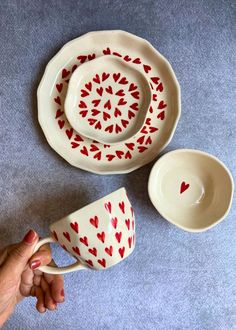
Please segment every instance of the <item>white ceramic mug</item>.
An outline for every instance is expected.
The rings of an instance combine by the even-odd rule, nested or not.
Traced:
[[[96,270],[100,270],[108,268],[120,262],[130,255],[134,249],[135,245],[135,221],[134,212],[124,187],[94,202],[50,225],[51,236],[40,240],[36,246],[35,252],[43,245],[47,243],[58,243],[68,252],[79,261],[71,265],[64,267],[43,266],[39,268],[42,272],[53,274],[61,274],[79,270],[91,268]]]

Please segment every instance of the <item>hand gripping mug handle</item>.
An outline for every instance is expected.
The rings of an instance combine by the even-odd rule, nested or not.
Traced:
[[[45,273],[52,274],[63,274],[75,271],[84,269],[88,269],[88,268],[84,266],[78,261],[73,264],[68,266],[63,267],[51,266],[42,266],[38,268],[41,271]],[[35,250],[34,248],[34,253],[43,245],[49,243],[57,243],[57,241],[52,237],[48,237],[39,241],[36,245]]]

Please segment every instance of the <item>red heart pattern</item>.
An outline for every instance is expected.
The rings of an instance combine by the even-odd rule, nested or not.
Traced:
[[[185,183],[185,182],[184,180],[181,184],[180,189],[180,194],[181,194],[187,190],[190,186],[190,184],[189,183]]]

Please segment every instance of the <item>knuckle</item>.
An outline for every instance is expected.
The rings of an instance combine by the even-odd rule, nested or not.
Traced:
[[[16,259],[23,259],[24,257],[24,252],[20,246],[17,246],[9,252],[9,256],[10,256]]]

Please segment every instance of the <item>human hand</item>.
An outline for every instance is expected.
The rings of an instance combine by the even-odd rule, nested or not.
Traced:
[[[34,250],[39,238],[36,232],[30,230],[25,236],[22,242],[12,245],[0,250],[0,328],[14,310],[15,305],[27,296],[35,296],[37,299],[36,307],[39,312],[44,313],[46,309],[55,310],[57,306],[57,303],[62,303],[64,300],[64,283],[62,275],[54,275],[43,273],[36,268],[47,264],[56,265],[52,260],[50,245],[45,245],[40,248],[40,250],[33,254]]]

